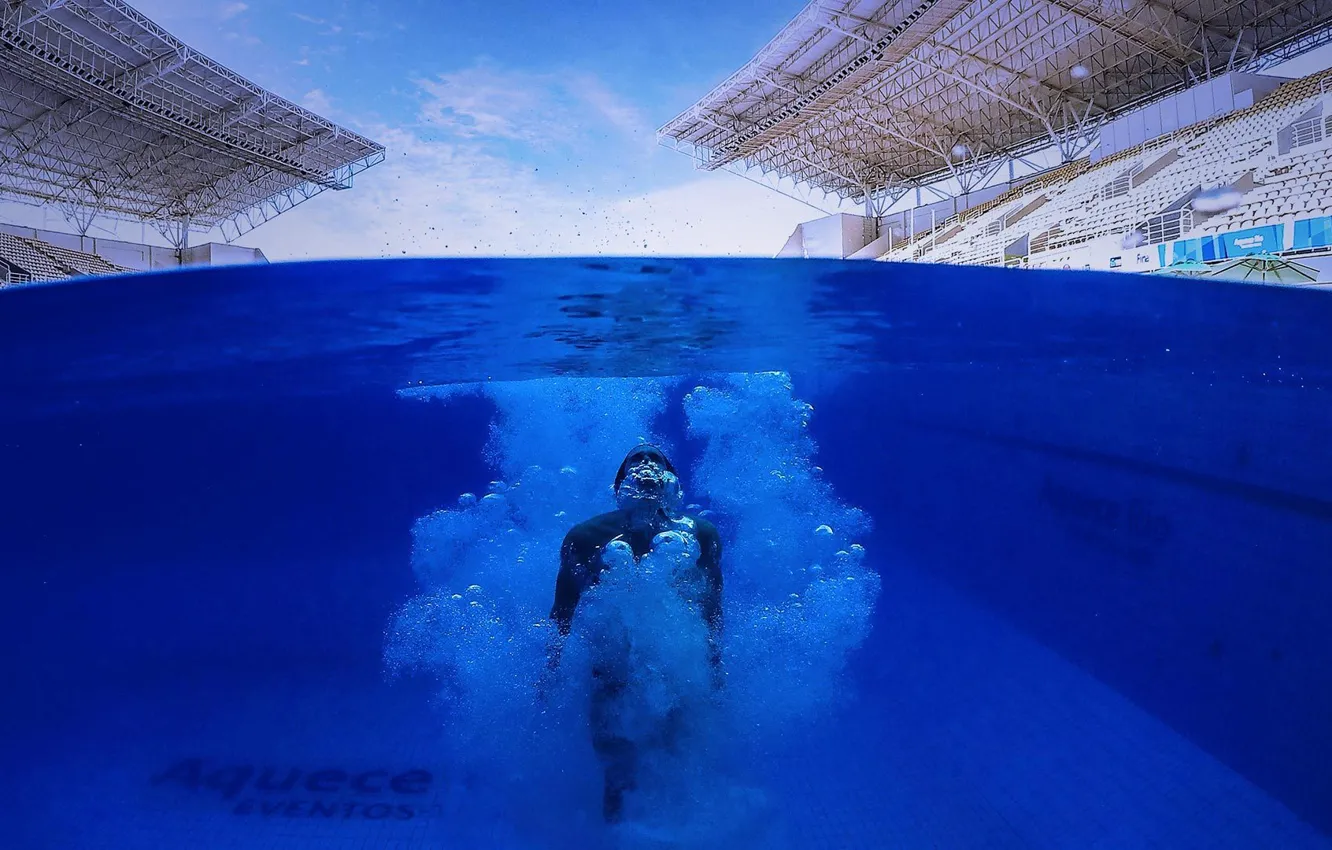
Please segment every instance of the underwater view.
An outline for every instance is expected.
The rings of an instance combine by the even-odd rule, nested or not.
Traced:
[[[0,827],[8,846],[30,848],[248,847],[727,848],[913,847],[1328,847],[1332,821],[1327,552],[1332,551],[1328,328],[1332,310],[1322,292],[1086,274],[829,262],[405,260],[186,271],[0,291],[5,482],[1,540],[6,687]]]

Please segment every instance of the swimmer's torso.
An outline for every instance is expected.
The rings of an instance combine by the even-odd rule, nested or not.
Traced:
[[[655,536],[664,531],[680,531],[693,536],[698,544],[699,555],[695,565],[697,575],[690,577],[703,589],[699,599],[701,614],[711,630],[719,630],[721,623],[721,601],[720,540],[716,527],[702,518],[684,518],[656,528],[636,526],[626,511],[612,511],[578,524],[567,534],[561,549],[561,562],[556,584],[556,596],[551,615],[563,633],[568,632],[579,597],[600,580],[605,564],[602,556],[606,546],[617,539],[626,543],[637,560],[651,552]]]

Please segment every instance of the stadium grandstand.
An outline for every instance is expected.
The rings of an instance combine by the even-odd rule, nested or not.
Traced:
[[[798,227],[778,255],[1146,271],[1220,263],[1258,254],[1312,262],[1332,249],[1332,72],[1296,80],[1264,73],[1281,62],[1332,42],[1332,3],[1319,0],[813,0],[750,62],[659,130],[659,141],[691,156],[700,169],[733,171],[831,214]]]
[[[60,212],[74,232],[60,233],[0,224],[0,281],[19,282],[187,265],[264,261],[263,253],[230,244],[249,231],[326,190],[348,189],[356,174],[384,160],[384,147],[262,88],[184,44],[122,0],[6,0],[0,4],[0,197]],[[91,236],[94,221],[102,217],[151,225],[163,237],[166,247]],[[221,232],[224,242],[190,246],[190,234]]]

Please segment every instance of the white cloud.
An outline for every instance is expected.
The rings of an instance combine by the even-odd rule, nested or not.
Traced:
[[[301,105],[310,110],[321,115],[326,115],[332,111],[332,102],[326,93],[321,89],[316,88],[304,94],[301,99]]]
[[[252,35],[234,31],[226,33],[223,37],[227,40],[241,43],[250,46],[261,45],[262,41],[259,37]]]
[[[607,123],[619,130],[623,134],[653,143],[655,139],[655,130],[653,126],[638,109],[608,89],[600,79],[590,74],[583,74],[571,78],[566,85],[571,93],[601,115]]]
[[[416,82],[424,97],[421,109],[422,120],[458,137],[510,140],[536,146],[569,144],[575,140],[610,130],[621,136],[651,139],[652,127],[637,109],[614,93],[596,76],[584,73],[567,74],[519,72],[483,63]]]
[[[320,34],[323,35],[336,35],[342,32],[343,27],[327,19],[312,16],[300,13],[292,13],[292,17],[303,22],[324,28]]]
[[[223,21],[228,20],[241,14],[249,9],[248,4],[243,2],[232,2],[222,6],[219,12],[219,16]]]
[[[482,78],[470,71],[440,75],[436,80],[418,80],[418,86],[428,96],[422,107],[422,117],[426,122],[464,138],[485,137],[516,140],[530,143],[544,140],[552,127],[547,105],[541,102],[540,92],[530,87],[506,84],[504,78],[489,74]]]

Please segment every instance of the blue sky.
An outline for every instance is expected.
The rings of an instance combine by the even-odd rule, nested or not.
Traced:
[[[378,254],[723,253],[773,254],[796,223],[819,215],[816,211],[729,174],[698,173],[687,157],[655,145],[655,130],[745,62],[803,6],[803,0],[689,0],[643,4],[568,0],[558,4],[510,0],[388,0],[380,3],[241,0],[135,0],[135,6],[191,45],[260,84],[387,145],[389,161],[363,174],[351,192],[326,193],[240,240],[262,248],[273,258]]]

